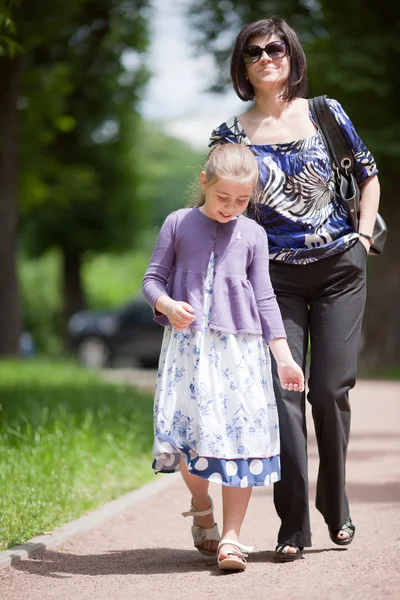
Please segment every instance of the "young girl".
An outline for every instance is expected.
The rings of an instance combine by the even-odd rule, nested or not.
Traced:
[[[192,532],[195,547],[205,555],[218,555],[219,569],[245,571],[248,548],[239,543],[239,535],[250,497],[252,486],[263,486],[280,480],[279,439],[278,418],[271,376],[268,344],[278,364],[280,381],[285,389],[303,391],[304,375],[290,353],[280,313],[269,278],[267,235],[259,225],[241,215],[247,208],[256,188],[259,175],[256,159],[246,146],[229,144],[216,147],[210,154],[200,180],[203,196],[197,207],[179,210],[169,215],[163,225],[143,281],[143,294],[155,312],[155,320],[166,327],[161,352],[154,407],[155,435],[153,468],[156,473],[180,471],[192,497],[190,510],[182,515],[195,517]],[[222,540],[213,518],[213,504],[208,494],[209,481],[222,484],[223,516]]]

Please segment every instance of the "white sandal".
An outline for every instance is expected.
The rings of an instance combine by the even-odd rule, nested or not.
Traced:
[[[191,529],[194,545],[203,555],[210,556],[215,556],[217,552],[210,550],[206,550],[200,547],[203,542],[209,540],[220,542],[220,536],[216,522],[212,528],[204,528],[196,525],[192,525]],[[201,511],[196,509],[191,502],[190,510],[182,513],[183,517],[199,517],[206,516],[213,513],[214,507],[213,503],[211,501],[211,505],[208,509]]]
[[[247,559],[249,553],[253,551],[254,547],[246,546],[237,541],[228,538],[224,538],[219,543],[217,552],[218,554],[217,560],[219,569],[223,570],[238,571],[245,571],[247,566],[246,557]],[[227,553],[227,558],[220,559],[221,549],[223,545],[230,545],[234,547],[234,550]]]

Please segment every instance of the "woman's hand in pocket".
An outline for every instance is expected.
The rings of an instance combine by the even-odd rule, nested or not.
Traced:
[[[366,238],[360,237],[359,236],[359,240],[363,245],[366,251],[367,255],[369,254],[370,248],[370,243]]]

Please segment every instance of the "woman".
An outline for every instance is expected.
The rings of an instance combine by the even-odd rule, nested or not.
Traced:
[[[340,198],[335,191],[334,179],[329,157],[304,97],[306,93],[306,63],[304,53],[296,34],[283,19],[265,18],[244,27],[237,37],[231,60],[231,75],[235,91],[242,100],[254,102],[249,110],[221,125],[212,133],[210,146],[226,143],[248,144],[259,161],[262,192],[259,202],[249,216],[257,220],[266,230],[269,242],[271,278],[282,314],[293,358],[304,368],[309,339],[311,359],[307,398],[311,405],[319,451],[319,465],[316,505],[327,523],[330,537],[337,545],[349,545],[355,534],[345,490],[345,466],[350,427],[350,408],[348,392],[355,385],[357,360],[366,292],[366,261],[379,202],[379,186],[375,161],[358,136],[350,120],[338,102],[329,99],[329,104],[355,155],[354,174],[361,188],[359,231],[354,231]],[[275,368],[274,384],[281,427],[281,458],[282,480],[274,486],[274,501],[281,523],[275,557],[282,561],[300,559],[305,546],[311,546],[308,495],[305,395],[279,389]]]

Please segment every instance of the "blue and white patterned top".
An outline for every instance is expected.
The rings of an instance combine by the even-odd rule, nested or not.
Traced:
[[[344,205],[335,190],[334,176],[329,157],[319,132],[308,138],[288,143],[280,144],[260,145],[252,144],[241,127],[236,116],[212,132],[209,145],[211,148],[222,143],[237,143],[249,145],[258,160],[262,193],[261,198],[254,209],[250,210],[248,215],[262,225],[268,234],[270,259],[296,264],[304,264],[342,252],[352,244],[358,236],[349,221]],[[336,100],[327,99],[332,111],[346,137],[355,157],[354,175],[359,184],[378,172],[374,159],[357,134],[353,125],[341,106]]]

